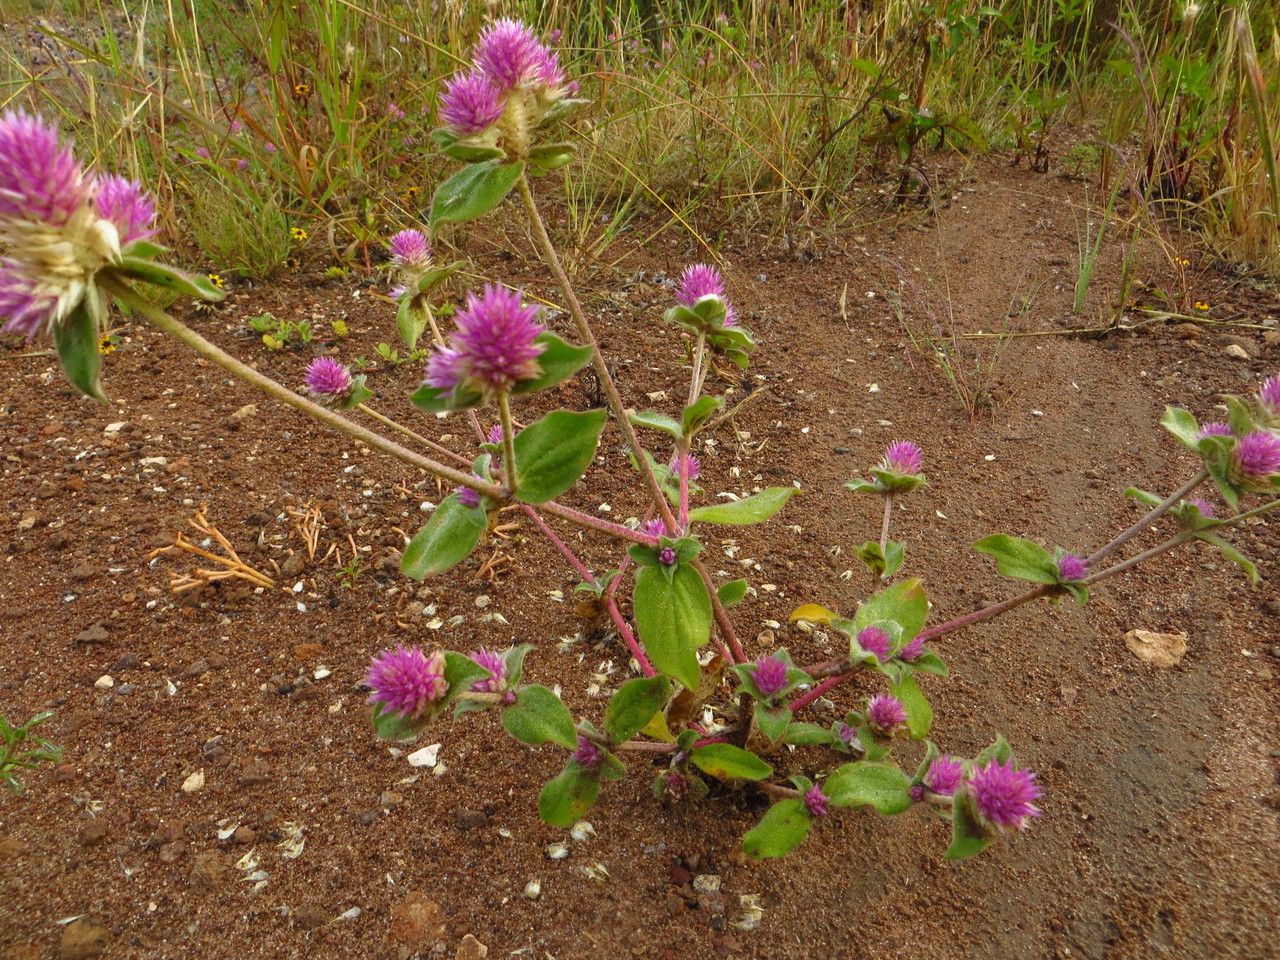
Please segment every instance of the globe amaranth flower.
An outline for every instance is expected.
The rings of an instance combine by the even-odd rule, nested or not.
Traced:
[[[314,359],[309,365],[305,374],[305,385],[308,392],[319,399],[331,402],[342,399],[349,395],[352,385],[352,377],[347,367],[333,358],[321,356]]]
[[[653,537],[662,537],[668,535],[668,530],[664,521],[660,517],[646,521],[641,527],[641,532]]]
[[[429,362],[426,381],[431,385],[449,393],[464,384],[485,394],[508,390],[519,381],[535,378],[542,372],[537,360],[545,347],[535,341],[545,328],[536,321],[538,307],[522,305],[520,293],[501,286],[486,285],[481,295],[469,294],[466,306],[456,316],[457,329],[448,348],[437,348]]]
[[[1088,575],[1088,567],[1086,561],[1075,554],[1064,554],[1057,562],[1059,577],[1064,581],[1081,581]]]
[[[9,110],[0,115],[0,246],[7,254],[0,262],[0,331],[33,337],[42,332],[50,332],[79,306],[96,271],[120,258],[120,231],[112,220],[101,216],[92,203],[98,186],[85,172],[68,146],[61,144],[57,127],[25,112]]]
[[[895,697],[883,695],[878,695],[870,698],[866,715],[869,725],[878,732],[887,734],[892,732],[906,723],[907,717],[903,704]]]
[[[1232,471],[1238,481],[1248,485],[1267,485],[1271,479],[1280,473],[1280,435],[1267,431],[1251,431],[1239,439],[1232,453]]]
[[[431,266],[431,252],[429,242],[423,233],[415,229],[406,229],[398,232],[391,237],[388,244],[388,250],[396,267],[411,272],[423,272]]]
[[[890,636],[883,628],[874,625],[863,628],[857,635],[857,641],[860,647],[865,651],[873,654],[881,661],[888,659],[892,642]]]
[[[499,90],[484,73],[478,70],[457,74],[448,80],[440,98],[439,117],[441,122],[462,137],[474,136],[488,129],[501,118],[504,109]]]
[[[925,642],[923,636],[918,635],[905,645],[897,654],[898,658],[907,662],[913,662],[919,659],[923,655]]]
[[[693,481],[698,479],[700,475],[700,462],[697,456],[690,454],[685,454],[684,457],[688,465],[688,476],[689,480]],[[668,466],[677,476],[679,475],[682,461],[681,455],[677,452],[669,462]]]
[[[915,443],[908,441],[894,441],[886,448],[883,458],[883,465],[886,469],[902,475],[913,475],[918,474],[922,471],[923,463],[923,456],[922,449]]]
[[[571,758],[581,766],[591,768],[599,765],[605,755],[596,743],[584,736],[579,735],[576,748],[572,751]]]
[[[969,781],[969,787],[979,819],[996,830],[1025,829],[1031,818],[1040,816],[1041,812],[1033,803],[1043,794],[1033,772],[1015,769],[1011,760],[1003,763],[993,760],[973,771]]]
[[[1213,519],[1216,515],[1216,508],[1210,503],[1202,498],[1191,498],[1184,502],[1196,508],[1204,519]]]
[[[1216,421],[1212,421],[1202,425],[1199,434],[1200,438],[1215,436],[1232,436],[1232,431],[1230,425],[1224,422]]]
[[[551,52],[539,41],[530,28],[518,21],[504,18],[494,22],[482,32],[474,53],[474,62],[479,71],[502,92],[521,86],[532,85],[553,89],[563,86],[565,79],[556,54]]]
[[[932,761],[922,780],[923,785],[928,791],[938,795],[947,796],[954,794],[964,781],[964,767],[961,761],[948,754],[943,754]]]
[[[1259,391],[1258,396],[1259,403],[1265,413],[1272,417],[1280,417],[1280,375],[1276,375],[1264,381]]]
[[[736,326],[736,316],[732,304],[727,300],[724,280],[718,269],[710,265],[699,263],[686,267],[681,276],[676,294],[676,301],[686,307],[692,308],[702,297],[712,295],[721,299],[725,303],[726,313],[724,324],[727,328]]]
[[[103,175],[96,179],[95,207],[98,215],[115,226],[122,246],[155,236],[158,231],[155,227],[156,208],[154,199],[137,183],[116,175]]]
[[[749,668],[752,679],[760,693],[766,697],[774,697],[787,687],[787,664],[779,657],[771,655],[764,655],[757,659],[753,666]]]
[[[427,657],[419,647],[399,646],[393,650],[387,650],[374,657],[365,678],[365,682],[372,690],[367,702],[381,705],[384,712],[410,719],[416,718],[434,702],[442,698],[448,690],[448,684],[444,677],[445,659],[442,652],[436,651]]]
[[[665,566],[674,566],[678,561],[678,555],[675,549],[671,547],[662,547],[658,552],[658,560]]]
[[[456,488],[455,493],[459,502],[464,506],[468,508],[474,508],[479,507],[481,500],[481,495],[471,487],[463,485]]]
[[[475,662],[489,671],[490,677],[474,682],[471,687],[471,691],[491,693],[500,691],[505,683],[506,673],[505,661],[500,653],[483,648],[471,652],[470,658]]]
[[[836,731],[837,735],[843,744],[847,746],[851,745],[857,737],[857,732],[856,728],[847,724],[842,722],[839,725]]]
[[[825,817],[829,812],[829,800],[822,791],[819,785],[815,784],[804,795],[803,800],[808,813],[814,817]]]

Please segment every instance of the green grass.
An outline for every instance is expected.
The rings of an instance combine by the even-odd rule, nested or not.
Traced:
[[[583,153],[568,185],[564,240],[570,263],[581,270],[643,212],[707,245],[729,223],[781,238],[794,229],[871,219],[851,189],[872,180],[899,203],[928,203],[929,168],[938,152],[1001,150],[1041,171],[1068,169],[1098,179],[1099,197],[1121,182],[1158,214],[1200,232],[1212,255],[1280,272],[1275,149],[1280,142],[1280,38],[1271,4],[1206,0],[1195,17],[1172,3],[1080,0],[893,0],[864,7],[834,0],[685,0],[513,0],[497,6],[551,34],[594,105],[574,122]],[[449,170],[427,142],[438,87],[469,52],[487,4],[405,4],[388,0],[247,0],[242,4],[191,4],[27,1],[23,10],[47,25],[37,61],[17,29],[0,42],[0,101],[56,115],[94,158],[156,187],[168,238],[206,268],[267,276],[290,256],[289,228],[303,226],[313,238],[302,253],[328,265],[358,259],[392,230],[419,222],[430,192]],[[1066,124],[1098,133],[1067,157],[1053,138]],[[1099,159],[1081,168],[1081,151]]]

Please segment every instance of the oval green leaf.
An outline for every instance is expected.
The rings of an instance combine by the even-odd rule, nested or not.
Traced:
[[[679,565],[670,576],[659,566],[642,566],[636,573],[633,603],[637,628],[642,642],[655,668],[692,690],[697,690],[700,672],[696,651],[710,640],[712,613],[710,598],[701,579],[691,567]]]
[[[577,735],[573,719],[568,709],[552,690],[540,685],[531,685],[521,689],[517,694],[515,702],[502,711],[502,725],[508,734],[525,744],[536,745],[553,742],[572,750],[577,746]]]
[[[739,500],[696,508],[690,511],[689,516],[691,521],[712,523],[722,525],[749,525],[763,522],[777,513],[790,498],[799,491],[793,487],[771,487],[756,495]]]
[[[450,495],[441,503],[428,521],[418,532],[406,548],[401,564],[402,573],[417,580],[446,571],[465,559],[475,547],[487,526],[487,515],[483,509],[465,507],[455,495]]]
[[[514,440],[517,484],[516,498],[522,502],[536,505],[552,500],[572,487],[582,476],[593,459],[606,418],[606,411],[601,409],[582,413],[560,410],[554,411],[520,432]]]

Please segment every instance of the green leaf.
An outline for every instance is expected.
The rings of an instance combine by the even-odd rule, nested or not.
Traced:
[[[753,496],[740,500],[700,507],[690,511],[689,516],[691,521],[704,522],[722,525],[749,525],[764,522],[780,510],[790,497],[799,492],[795,487],[771,487]]]
[[[455,272],[466,265],[464,261],[455,261],[445,265],[427,270],[419,279],[417,289],[418,294],[425,294],[441,283]]]
[[[921,739],[929,733],[933,719],[933,709],[921,691],[914,676],[908,675],[891,685],[891,694],[903,704],[907,714],[907,725],[913,739]]]
[[[113,269],[128,277],[184,295],[208,301],[221,301],[225,295],[224,291],[216,287],[206,276],[187,272],[174,267],[137,256],[124,256],[119,266]]]
[[[101,356],[98,345],[102,317],[105,306],[95,285],[91,283],[87,286],[84,298],[64,321],[54,326],[54,339],[58,358],[69,381],[85,395],[102,402],[108,401],[100,383]]]
[[[911,665],[917,671],[944,677],[948,676],[949,670],[941,657],[929,650],[919,656]]]
[[[774,858],[784,856],[805,840],[812,825],[812,820],[802,800],[795,798],[788,798],[775,803],[766,813],[759,824],[743,836],[743,852],[754,859]]]
[[[469,409],[479,405],[483,400],[482,395],[478,392],[461,388],[452,392],[446,392],[438,388],[424,384],[408,397],[414,405],[425,412],[432,413]]]
[[[834,742],[836,735],[830,728],[807,722],[792,722],[787,729],[782,739],[784,743],[799,746],[805,746],[826,745]]]
[[[792,713],[788,707],[784,706],[772,708],[758,701],[755,706],[754,717],[757,725],[760,730],[771,742],[776,743],[786,731],[791,721]]]
[[[381,739],[393,741],[403,741],[412,740],[420,734],[434,714],[430,713],[414,718],[407,718],[395,713],[386,712],[383,704],[378,703],[373,706],[372,719],[376,735]]]
[[[409,350],[415,349],[418,341],[427,325],[425,313],[415,307],[413,302],[414,298],[408,294],[404,294],[399,300],[396,319],[397,329],[402,341]]]
[[[1144,505],[1150,507],[1158,506],[1162,502],[1162,498],[1149,492],[1130,486],[1125,491],[1125,496],[1137,500]]]
[[[696,651],[710,640],[712,620],[711,602],[705,586],[695,570],[680,563],[668,576],[668,570],[657,566],[643,566],[636,572],[633,599],[634,616],[641,640],[655,668],[680,682],[689,690],[697,690],[700,672]]]
[[[544,347],[537,359],[541,372],[536,378],[518,382],[513,390],[513,394],[522,395],[543,390],[557,385],[566,380],[592,360],[592,348],[588,346],[578,347],[567,343],[551,332],[543,332],[534,342]]]
[[[678,440],[683,435],[680,423],[670,416],[652,411],[632,411],[628,413],[628,417],[635,426],[658,430],[663,432]]]
[[[448,685],[447,695],[434,706],[438,712],[456,700],[464,693],[469,691],[472,684],[489,676],[488,670],[465,655],[450,651],[444,651],[445,665],[443,675]]]
[[[990,555],[996,559],[997,568],[1001,575],[1042,584],[1056,584],[1059,580],[1057,564],[1049,552],[1031,541],[1002,534],[997,534],[981,539],[973,545],[976,551]]]
[[[417,580],[446,571],[465,559],[475,547],[487,526],[487,513],[479,507],[471,508],[462,504],[454,493],[442,501],[426,524],[417,533],[406,548],[401,563],[401,571],[411,578]]]
[[[1182,443],[1190,449],[1198,451],[1198,445],[1200,438],[1200,426],[1194,416],[1188,411],[1178,407],[1168,406],[1160,422],[1163,427]]]
[[[691,749],[689,759],[703,772],[722,780],[747,780],[758,781],[769,777],[773,772],[773,768],[755,754],[742,748],[726,743],[713,743]]]
[[[503,660],[507,685],[512,688],[520,682],[523,672],[523,663],[528,653],[534,649],[534,645],[526,643],[514,646],[503,654]]]
[[[337,405],[337,409],[348,410],[354,410],[374,396],[373,391],[368,388],[365,374],[360,374],[353,378],[350,390],[346,398]]]
[[[670,692],[670,682],[665,676],[632,679],[623,684],[609,701],[604,718],[604,729],[611,742],[615,744],[628,740],[646,726],[656,713],[664,707]]]
[[[1003,764],[1011,760],[1013,755],[1012,749],[1003,736],[998,734],[994,742],[973,758],[972,763],[974,767],[984,766],[991,761],[995,760]]]
[[[724,401],[721,397],[702,396],[682,411],[682,428],[685,436],[691,438],[705,425],[712,415],[724,407]]]
[[[737,604],[743,600],[748,590],[748,581],[744,579],[739,579],[722,584],[717,590],[717,596],[723,607],[728,608]]]
[[[492,210],[513,188],[524,170],[524,162],[502,163],[495,160],[468,164],[438,187],[432,199],[429,225],[433,231],[442,223],[459,223],[477,219]]]
[[[990,844],[991,839],[986,836],[977,820],[972,808],[972,800],[967,790],[962,790],[955,796],[952,807],[952,841],[944,857],[949,860],[958,860],[977,855]]]
[[[878,621],[891,621],[902,627],[901,644],[907,644],[922,630],[928,613],[928,601],[919,579],[910,579],[880,591],[860,604],[854,618],[855,633]]]
[[[882,814],[896,814],[910,807],[912,802],[909,792],[910,782],[904,773],[893,764],[865,761],[859,761],[838,767],[828,778],[823,786],[823,791],[833,805],[841,807],[869,805]]]
[[[572,143],[553,143],[533,147],[528,154],[529,162],[542,171],[551,171],[567,165],[574,159],[576,148]]]
[[[502,711],[502,725],[508,734],[525,744],[536,745],[553,742],[572,750],[576,747],[578,738],[573,718],[568,709],[552,690],[540,685],[530,685],[520,689],[517,693],[515,702]]]
[[[1202,531],[1196,534],[1196,538],[1217,548],[1227,560],[1238,566],[1249,578],[1251,585],[1257,585],[1261,579],[1255,564],[1228,542],[1216,534],[1206,531]]]
[[[587,812],[594,803],[599,793],[599,776],[595,770],[584,768],[571,760],[560,774],[545,785],[539,796],[538,805],[539,814],[544,822],[556,827],[570,827]]]
[[[1248,406],[1236,396],[1226,397],[1226,403],[1228,410],[1228,423],[1233,433],[1237,436],[1242,436],[1254,430],[1255,426],[1252,414]]]
[[[592,461],[607,415],[604,409],[581,413],[559,410],[550,413],[517,434],[514,442],[515,450],[517,487],[516,498],[522,502],[536,505],[552,500],[572,487],[582,476]]]
[[[884,491],[873,482],[858,478],[845,483],[843,488],[859,493],[867,493],[882,494]]]

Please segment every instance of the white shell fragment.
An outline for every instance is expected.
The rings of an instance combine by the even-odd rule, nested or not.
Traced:
[[[555,842],[546,846],[545,853],[548,858],[554,861],[565,859],[570,855],[570,849],[567,843],[559,842]]]
[[[438,761],[438,757],[442,744],[436,743],[420,749],[408,755],[407,759],[410,765],[414,767],[435,767]]]
[[[540,896],[541,890],[541,884],[539,880],[533,879],[528,882],[523,890],[524,896],[530,899],[536,899]]]

